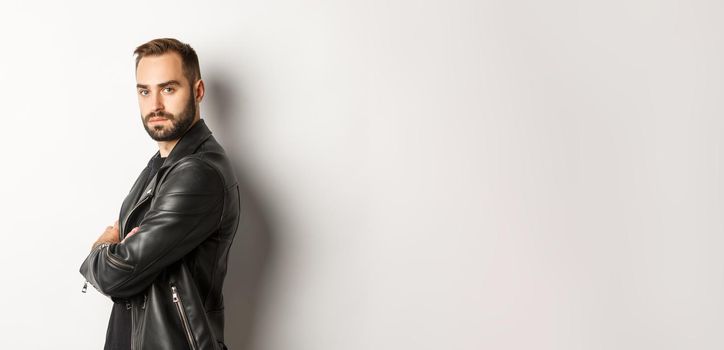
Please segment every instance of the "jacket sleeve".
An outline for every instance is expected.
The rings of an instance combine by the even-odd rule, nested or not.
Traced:
[[[149,209],[140,223],[138,232],[120,243],[104,244],[98,247],[91,252],[81,266],[80,271],[95,288],[105,295],[124,298],[134,296],[147,288],[164,268],[176,262],[186,255],[207,238],[219,227],[224,203],[224,183],[218,171],[200,159],[191,158],[182,161],[171,168],[151,201]]]

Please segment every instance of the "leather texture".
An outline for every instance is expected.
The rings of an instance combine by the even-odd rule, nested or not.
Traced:
[[[132,350],[224,349],[224,305],[222,289],[227,269],[228,253],[237,229],[240,215],[240,204],[238,183],[223,149],[213,137],[204,120],[200,118],[183,136],[172,150],[155,176],[146,187],[141,188],[149,168],[142,171],[123,203],[119,217],[120,243],[104,244],[91,251],[80,267],[80,272],[99,292],[116,300],[125,299],[132,315]],[[123,242],[127,233],[136,226],[140,227],[136,233]]]

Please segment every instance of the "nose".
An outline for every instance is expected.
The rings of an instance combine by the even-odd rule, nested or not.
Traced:
[[[151,98],[152,99],[151,103],[153,113],[154,112],[162,111],[164,109],[163,100],[163,99],[160,93],[156,93],[158,94],[153,94]]]

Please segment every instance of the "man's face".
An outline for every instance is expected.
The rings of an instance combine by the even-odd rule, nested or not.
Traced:
[[[136,70],[137,90],[142,121],[145,129],[152,138],[157,141],[169,141],[179,139],[193,122],[196,114],[196,104],[192,87],[183,73],[181,57],[175,53],[168,53],[161,55],[144,57],[140,60]]]

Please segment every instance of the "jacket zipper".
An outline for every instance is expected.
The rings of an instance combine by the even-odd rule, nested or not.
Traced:
[[[141,337],[138,335],[139,331],[136,324],[138,322],[137,319],[138,317],[132,307],[131,312],[131,321],[132,325],[131,340],[131,350],[140,348],[140,341]],[[143,310],[145,309],[147,301],[147,294],[144,294],[144,299],[140,309]]]
[[[125,269],[129,269],[129,270],[133,268],[133,266],[122,261],[109,254],[109,250],[106,250],[106,255],[108,259],[109,263],[110,263],[118,268]],[[86,279],[83,286],[82,291],[83,293],[87,293],[87,286],[89,283],[87,279]],[[111,244],[109,243],[102,243],[95,249],[101,249]]]
[[[122,269],[131,270],[133,269],[133,266],[124,262],[110,254],[109,250],[106,250],[106,255],[110,263],[115,266]]]
[[[105,252],[109,263],[120,269],[128,270],[132,270],[133,266],[129,264],[124,262],[121,260],[110,254],[109,250],[106,250]],[[111,244],[109,243],[104,243],[100,245],[99,245],[98,249],[101,249],[106,247]]]
[[[197,348],[196,342],[191,332],[189,322],[186,314],[179,294],[175,285],[171,286],[172,291],[172,295],[173,301],[176,306],[178,312],[181,319],[182,325],[186,334],[189,345],[192,350],[196,350]]]
[[[149,189],[145,194],[147,195],[141,199],[129,212],[126,217],[124,221],[123,230],[123,235],[124,237],[120,237],[120,240],[121,239],[125,238],[125,235],[127,231],[126,225],[128,224],[128,221],[131,216],[136,209],[148,200],[148,198],[153,197],[149,194],[151,194],[153,190]]]
[[[137,349],[136,348],[136,338],[138,338],[134,336],[136,332],[136,325],[135,314],[133,309],[133,305],[131,303],[131,310],[130,308],[131,316],[131,350]]]

